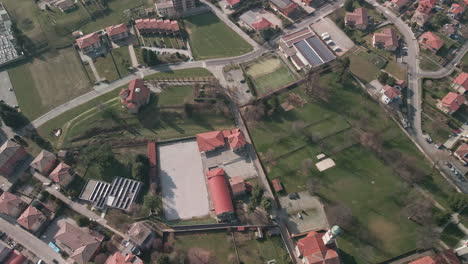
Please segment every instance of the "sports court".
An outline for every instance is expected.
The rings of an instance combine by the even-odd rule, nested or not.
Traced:
[[[159,171],[162,194],[164,215],[167,220],[188,219],[205,216],[209,214],[208,194],[205,182],[201,157],[196,140],[187,140],[158,145]]]
[[[279,58],[272,54],[268,54],[270,55],[263,56],[256,60],[250,62],[243,65],[245,71],[252,81],[257,91],[258,96],[260,96],[275,90],[293,82],[296,81],[296,76],[291,72],[286,64]]]

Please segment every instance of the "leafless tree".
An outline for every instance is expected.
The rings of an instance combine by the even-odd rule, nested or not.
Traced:
[[[398,161],[394,163],[393,169],[401,178],[407,182],[412,184],[419,183],[424,180],[424,178],[428,175],[416,164],[418,164],[417,159],[414,157],[405,155],[401,157]]]
[[[312,159],[308,158],[304,159],[301,163],[301,171],[303,175],[308,175],[309,172],[313,164],[313,163]]]
[[[264,155],[264,160],[268,163],[269,163],[273,162],[275,153],[272,148],[268,149],[267,151]]]
[[[342,203],[338,203],[336,204],[331,206],[326,209],[327,214],[329,222],[332,225],[338,225],[344,229],[349,230],[353,228],[356,225],[357,221],[351,209],[346,205]]]
[[[322,182],[319,178],[315,177],[312,177],[308,179],[306,183],[307,191],[312,195],[317,195],[318,191],[320,190],[322,186]]]
[[[245,120],[251,124],[255,125],[255,123],[259,121],[265,117],[265,108],[263,104],[256,104],[254,105],[253,105],[246,107],[243,108],[243,116]]]
[[[101,254],[96,255],[94,259],[94,263],[97,264],[104,264],[106,261],[108,257],[108,255],[104,253],[99,253]]]
[[[320,100],[327,102],[329,101],[330,93],[330,92],[327,87],[320,85],[320,82],[318,69],[311,69],[307,74],[306,78],[305,87],[306,94],[310,97],[319,99]]]
[[[423,226],[417,229],[416,244],[418,248],[426,249],[436,247],[440,238],[440,233],[434,225],[431,225],[427,226]]]
[[[157,239],[153,239],[152,244],[151,246],[153,250],[158,251],[162,251],[163,247],[163,243],[161,239],[159,238],[155,238]]]
[[[294,107],[301,106],[304,102],[304,101],[300,96],[293,92],[288,95],[287,102],[288,104],[294,106]]]
[[[433,209],[432,211],[433,206],[429,200],[424,198],[418,193],[413,193],[408,195],[406,205],[402,210],[404,215],[410,220],[422,226],[429,226],[433,224]]]
[[[378,134],[369,132],[362,132],[359,137],[361,145],[377,153],[381,153],[383,150],[383,144],[382,140],[379,136]]]

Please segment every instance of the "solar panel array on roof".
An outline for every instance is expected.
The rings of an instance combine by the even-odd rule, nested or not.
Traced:
[[[298,42],[294,44],[296,48],[304,58],[308,61],[311,66],[317,66],[335,59],[335,56],[321,40],[317,36],[313,36]]]
[[[317,53],[325,63],[330,61],[336,58],[335,56],[328,48],[317,36],[312,36],[314,37],[311,37],[306,40],[308,43]]]
[[[308,44],[305,40],[303,40],[299,42],[294,44],[294,45],[298,50],[306,59],[309,63],[309,64],[313,66],[317,66],[323,64],[323,62],[322,60],[314,50]]]

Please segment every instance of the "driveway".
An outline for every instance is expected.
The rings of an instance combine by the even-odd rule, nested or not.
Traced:
[[[2,100],[7,104],[11,106],[19,105],[18,104],[17,99],[7,71],[1,71],[0,74],[0,100]],[[12,91],[9,90],[12,89]]]
[[[208,192],[206,186],[201,157],[196,140],[181,141],[165,144],[158,145],[159,171],[163,202],[163,207],[164,215],[167,220],[188,219],[207,216],[209,212]]]

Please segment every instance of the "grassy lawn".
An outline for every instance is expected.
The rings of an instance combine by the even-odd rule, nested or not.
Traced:
[[[455,224],[451,223],[447,225],[447,226],[442,233],[441,236],[442,241],[444,241],[448,246],[452,248],[456,246],[460,240],[464,238],[465,236],[462,230],[459,229]]]
[[[266,94],[271,91],[273,91],[286,85],[296,81],[296,76],[291,72],[286,64],[279,58],[272,56],[267,55],[267,56],[258,59],[245,65],[244,67],[246,74],[250,77],[253,82],[255,86],[256,91],[259,96]]]
[[[85,34],[90,33],[108,26],[117,24],[122,23],[126,23],[132,18],[123,11],[140,7],[150,7],[154,4],[153,1],[147,0],[113,0],[108,2],[108,11],[106,11],[104,16],[100,16],[91,22],[85,25],[81,29]]]
[[[373,80],[377,78],[377,77],[380,72],[380,68],[369,62],[369,61],[366,57],[361,55],[363,53],[357,54],[352,53],[354,52],[348,52],[348,58],[349,56],[351,62],[350,67],[351,72],[357,76],[359,78],[366,83],[368,83]]]
[[[132,72],[128,69],[132,66],[131,63],[131,59],[129,53],[129,49],[127,46],[123,46],[116,49],[112,49],[112,55],[117,66],[117,69],[120,74],[121,77],[123,77],[131,73]]]
[[[94,62],[95,67],[100,77],[105,79],[110,82],[111,82],[120,78],[119,74],[110,53],[109,53],[104,56],[101,56],[97,58]]]
[[[307,180],[313,177],[318,178],[323,184],[318,193],[326,203],[342,203],[351,209],[358,222],[352,229],[346,231],[344,236],[339,239],[340,249],[354,259],[355,263],[377,263],[416,248],[416,235],[418,226],[406,218],[402,213],[405,199],[411,189],[394,171],[391,167],[359,143],[359,138],[355,136],[354,130],[365,125],[366,130],[381,133],[384,141],[385,151],[396,151],[411,158],[414,165],[429,175],[423,184],[443,205],[450,191],[445,189],[445,184],[437,174],[432,175],[430,167],[414,146],[380,108],[378,104],[363,95],[361,90],[350,83],[339,84],[333,74],[326,74],[321,80],[323,86],[330,87],[333,99],[326,103],[315,102],[312,98],[306,96],[301,87],[291,91],[307,99],[308,103],[302,107],[286,112],[280,110],[272,116],[249,127],[256,148],[262,159],[268,151],[274,153],[273,163],[264,162],[269,179],[279,178],[288,193],[306,190]],[[324,153],[335,161],[337,166],[321,173],[313,167],[305,172],[301,169],[304,160],[311,159],[316,162],[315,156],[320,153]],[[303,129],[293,129],[299,121],[303,124]],[[372,251],[364,257],[361,253],[364,248]],[[283,93],[279,98],[281,104],[288,95]],[[314,138],[314,142],[307,139]]]
[[[193,100],[193,90],[191,85],[179,85],[177,86],[171,86],[164,88],[163,92],[159,95],[158,102],[159,105],[181,105],[187,102],[192,102]]]
[[[432,60],[427,57],[427,55],[422,54],[421,60],[419,65],[422,70],[431,71],[436,71],[440,69],[441,67],[441,66]]]
[[[209,77],[213,76],[211,72],[204,68],[191,68],[189,69],[184,69],[172,71],[166,71],[153,74],[145,77],[145,79],[149,80],[164,79],[180,78],[197,77]]]
[[[394,76],[398,79],[401,80],[406,80],[408,75],[407,76],[407,72],[406,68],[399,65],[398,64],[395,60],[390,60],[384,69],[385,71]]]
[[[62,104],[90,90],[90,82],[85,72],[76,52],[73,48],[69,48],[60,50],[44,53],[42,58],[37,58],[9,69],[8,71],[21,109],[27,117],[32,120],[57,106]]]
[[[189,17],[184,20],[185,27],[189,35],[190,44],[194,58],[200,60],[227,57],[238,56],[251,51],[252,47],[236,33],[221,21],[219,19],[215,14],[210,12]]]
[[[249,233],[245,234],[241,233],[234,233],[234,238],[235,236],[237,250],[240,257],[241,263],[267,263],[267,261],[275,259],[277,264],[284,264],[288,263],[284,261],[286,256],[289,257],[284,247],[284,245],[280,236],[272,237],[264,237],[266,239],[256,240],[253,233]]]
[[[468,227],[468,207],[464,207],[466,208],[460,213],[459,218],[461,223],[466,227]]]
[[[212,232],[200,234],[182,235],[177,235],[175,238],[175,250],[184,252],[188,255],[192,255],[188,252],[191,252],[197,249],[209,255],[216,260],[215,263],[222,263],[231,264],[237,263],[236,260],[234,245],[230,234],[225,232],[219,231],[221,232]]]

